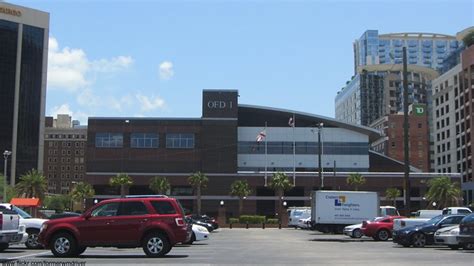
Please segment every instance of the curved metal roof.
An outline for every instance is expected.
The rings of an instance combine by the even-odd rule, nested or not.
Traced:
[[[406,32],[404,33],[396,33],[380,34],[379,37],[382,38],[407,38],[411,39],[416,38],[423,38],[442,39],[456,39],[456,37],[451,35],[441,34],[437,33],[433,33],[413,32]]]
[[[321,122],[324,123],[324,127],[335,127],[355,131],[369,136],[369,141],[373,142],[382,136],[378,130],[369,127],[353,124],[346,123],[329,117],[293,110],[261,106],[239,104],[239,126],[263,126],[264,122],[278,119],[278,123],[277,126],[288,126],[288,119],[294,115],[295,115],[296,125],[298,127],[302,124],[304,125],[299,127],[314,127]],[[253,123],[246,121],[246,119],[241,116],[242,112],[251,112],[253,116],[247,120],[251,119]],[[254,123],[259,117],[265,120]],[[273,125],[271,122],[269,126]]]

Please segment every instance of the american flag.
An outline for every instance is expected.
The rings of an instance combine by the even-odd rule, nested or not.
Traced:
[[[295,122],[293,117],[290,117],[288,123],[288,124],[290,127],[294,127],[295,126]]]
[[[256,138],[257,143],[258,142],[261,142],[265,140],[266,136],[266,132],[265,132],[266,130],[265,129],[259,133]]]

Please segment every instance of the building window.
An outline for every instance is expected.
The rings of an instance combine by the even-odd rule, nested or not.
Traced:
[[[159,138],[158,134],[154,133],[132,133],[131,136],[131,147],[134,148],[158,148]]]
[[[175,148],[179,149],[181,148],[186,149],[194,148],[195,142],[195,137],[193,133],[171,133],[166,135],[166,147],[169,148]]]
[[[95,146],[101,148],[119,148],[123,146],[123,134],[121,133],[96,133]]]

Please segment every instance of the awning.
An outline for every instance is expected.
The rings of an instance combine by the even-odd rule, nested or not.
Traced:
[[[39,207],[40,205],[40,199],[38,198],[12,198],[10,202],[10,204],[15,205],[21,207]]]

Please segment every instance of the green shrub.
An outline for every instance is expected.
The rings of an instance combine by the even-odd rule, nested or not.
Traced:
[[[229,222],[230,224],[234,224],[239,223],[239,219],[237,218],[229,218]]]
[[[279,223],[279,219],[278,219],[270,218],[272,219],[267,219],[266,223],[269,224],[278,224]]]
[[[239,222],[243,224],[249,223],[250,224],[259,224],[264,223],[266,218],[265,216],[251,215],[243,215],[241,216],[240,217]]]

